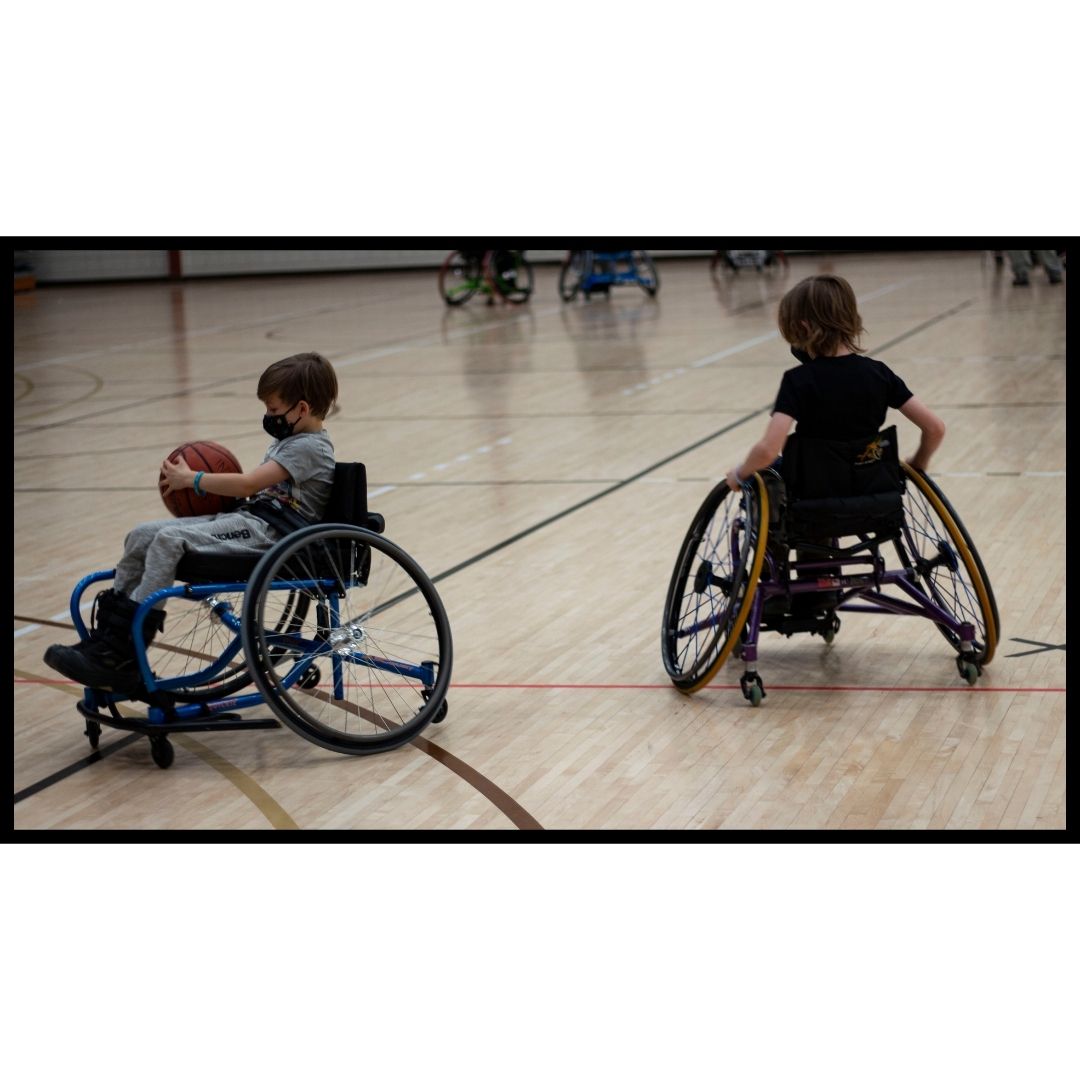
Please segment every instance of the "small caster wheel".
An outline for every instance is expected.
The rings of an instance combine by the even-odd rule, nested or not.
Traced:
[[[96,721],[87,719],[84,733],[88,739],[90,745],[92,749],[96,750],[99,745],[101,730],[101,725]]]
[[[175,755],[174,748],[166,736],[150,736],[151,755],[154,762],[162,769],[167,769],[172,765]]]
[[[836,635],[840,628],[841,623],[838,617],[833,616],[822,635],[824,640],[827,645],[831,645],[835,639]]]
[[[306,690],[312,689],[318,685],[321,678],[321,674],[319,668],[313,664],[312,666],[307,669],[297,682],[298,688]]]
[[[448,703],[446,699],[444,699],[434,718],[431,721],[432,724],[439,724],[444,720],[448,713]]]
[[[957,659],[957,666],[960,676],[967,682],[969,686],[974,686],[978,679],[980,672],[976,664],[959,657]]]
[[[740,686],[744,697],[755,708],[759,706],[766,695],[760,676],[756,672],[744,674],[740,679]]]

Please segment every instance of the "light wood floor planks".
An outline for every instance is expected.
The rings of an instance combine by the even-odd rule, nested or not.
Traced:
[[[626,287],[590,302],[559,303],[554,267],[539,267],[529,306],[444,308],[431,271],[43,288],[15,299],[14,626],[15,793],[15,820],[18,829],[514,829],[514,805],[549,830],[1063,829],[1065,825],[1065,650],[1065,582],[1065,291],[1035,275],[1030,289],[1016,291],[983,253],[793,256],[788,273],[711,277],[707,260],[663,261],[658,299]],[[31,620],[64,620],[71,588],[81,574],[113,566],[130,525],[163,515],[154,480],[163,454],[191,437],[221,441],[249,465],[266,450],[255,381],[267,363],[302,349],[320,349],[337,365],[341,408],[327,422],[340,459],[367,462],[373,508],[386,516],[389,535],[439,581],[456,640],[449,719],[424,737],[485,777],[503,804],[418,745],[373,758],[347,758],[318,749],[287,731],[204,733],[177,739],[173,768],[154,767],[143,738],[91,762],[73,692],[40,659],[48,644],[74,635]],[[931,470],[974,537],[996,591],[1005,639],[976,689],[960,683],[947,646],[929,622],[849,614],[832,648],[818,638],[763,636],[759,666],[769,697],[754,711],[740,697],[734,665],[690,700],[666,686],[658,646],[663,597],[680,540],[703,496],[759,435],[790,356],[775,333],[775,305],[788,286],[826,267],[847,276],[862,300],[867,352],[889,363],[945,420],[950,430]],[[127,737],[107,728],[103,751]],[[897,416],[906,450],[914,430]]]

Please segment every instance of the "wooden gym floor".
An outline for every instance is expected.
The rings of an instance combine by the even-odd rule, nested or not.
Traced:
[[[661,261],[658,299],[629,286],[588,302],[560,303],[554,267],[540,267],[528,306],[444,308],[433,271],[54,287],[15,297],[14,825],[21,830],[290,829],[1061,829],[1065,828],[1065,293],[1036,269],[1030,289],[1018,290],[981,250],[969,253],[794,256],[787,272],[711,276],[707,260]],[[286,729],[174,736],[176,763],[166,771],[152,764],[146,739],[105,728],[99,754],[91,754],[74,707],[79,692],[41,662],[47,644],[74,641],[66,611],[71,587],[84,573],[113,566],[132,524],[164,516],[154,481],[163,455],[189,438],[221,441],[248,466],[266,451],[255,381],[267,363],[307,348],[323,351],[338,367],[342,401],[327,425],[340,459],[367,462],[372,508],[386,515],[387,533],[435,577],[454,629],[455,661],[448,719],[403,750],[360,759],[322,751]],[[997,595],[1004,640],[975,689],[959,680],[950,650],[930,622],[849,614],[832,647],[816,637],[763,635],[758,664],[769,696],[758,710],[743,702],[732,662],[705,691],[687,699],[667,684],[658,649],[663,599],[680,541],[700,500],[761,434],[783,370],[795,363],[775,333],[776,301],[799,278],[828,268],[853,282],[868,331],[864,352],[888,362],[950,428],[931,470],[969,528]],[[914,429],[896,413],[903,453],[911,453]]]

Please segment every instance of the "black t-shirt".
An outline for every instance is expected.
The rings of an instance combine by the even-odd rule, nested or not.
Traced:
[[[817,357],[785,372],[773,411],[790,415],[798,422],[797,431],[805,437],[839,440],[855,439],[877,433],[884,423],[888,408],[901,408],[913,395],[903,381],[883,363],[857,354],[838,357]]]

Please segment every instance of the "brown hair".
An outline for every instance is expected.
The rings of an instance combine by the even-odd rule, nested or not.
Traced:
[[[294,405],[301,400],[307,401],[313,415],[321,419],[325,418],[337,398],[338,392],[338,382],[333,366],[317,351],[297,354],[275,362],[264,371],[258,383],[257,395],[260,400],[265,402],[271,394],[275,394],[285,403]]]
[[[819,275],[802,280],[781,299],[778,315],[778,323],[781,334],[789,344],[806,352],[815,357],[834,353],[838,347],[849,346],[856,349],[864,329],[853,290],[847,280],[834,275]]]

